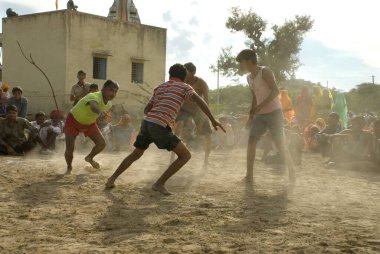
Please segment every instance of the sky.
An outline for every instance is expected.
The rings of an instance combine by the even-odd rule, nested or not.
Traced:
[[[275,24],[281,25],[285,20],[293,19],[297,15],[310,15],[315,21],[313,30],[306,37],[299,55],[302,65],[296,73],[296,77],[347,91],[359,84],[365,82],[372,82],[372,74],[380,80],[380,35],[376,20],[380,4],[379,0],[363,0],[359,1],[345,0],[220,0],[163,0],[159,1],[147,0],[134,0],[143,24],[168,28],[167,61],[167,69],[173,64],[178,62],[183,63],[191,61],[197,65],[197,75],[205,79],[211,88],[217,88],[216,75],[210,71],[209,67],[216,62],[222,47],[233,46],[233,52],[237,54],[240,50],[245,48],[246,39],[243,34],[230,32],[225,26],[231,7],[239,6],[243,11],[251,8],[268,22],[268,28]],[[5,14],[5,10],[10,7],[20,14],[28,14],[36,12],[50,11],[55,9],[55,0],[0,0],[0,13]],[[103,16],[107,15],[113,0],[74,0],[79,7],[79,11]],[[220,86],[235,84],[232,80],[221,77]],[[59,0],[59,8],[64,10],[67,1]],[[271,37],[270,28],[265,35]],[[241,82],[245,83],[242,77]]]

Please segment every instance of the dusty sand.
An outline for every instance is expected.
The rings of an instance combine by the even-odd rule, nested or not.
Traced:
[[[122,155],[99,155],[103,169],[98,171],[88,169],[82,154],[75,157],[73,175],[63,176],[65,169],[63,158],[46,159],[4,157],[0,159],[0,253],[343,253],[380,253],[380,174],[326,169],[322,167],[320,157],[315,155],[305,155],[303,169],[298,169],[297,182],[294,187],[289,186],[285,175],[258,162],[256,169],[254,186],[241,183],[244,174],[245,162],[244,150],[237,149],[230,152],[215,152],[211,157],[212,166],[204,174],[201,167],[202,153],[195,154],[192,160],[181,172],[169,181],[168,186],[177,195],[165,197],[151,191],[150,186],[163,171],[169,160],[169,153],[152,149],[117,182],[117,188],[109,192],[103,190],[105,181],[122,159]]]

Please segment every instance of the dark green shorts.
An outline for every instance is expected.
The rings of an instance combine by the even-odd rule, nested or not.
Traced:
[[[259,139],[268,129],[271,133],[273,141],[278,142],[282,142],[284,137],[283,127],[284,129],[283,120],[283,115],[281,109],[274,111],[270,113],[262,114],[256,114],[253,119],[252,122],[252,128],[250,132],[250,136]]]
[[[187,111],[181,109],[178,114],[176,121],[177,123],[181,121],[187,122],[188,119],[191,118],[193,119],[196,127],[196,133],[201,136],[203,135],[207,135],[212,134],[212,130],[209,119],[208,118],[204,113],[200,111],[196,113],[191,113]]]
[[[163,127],[157,124],[149,122],[144,120],[142,122],[140,131],[134,144],[135,147],[144,150],[148,148],[151,143],[153,143],[160,149],[165,149],[171,152],[181,141],[172,131],[170,127]]]

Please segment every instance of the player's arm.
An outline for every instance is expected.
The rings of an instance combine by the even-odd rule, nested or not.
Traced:
[[[89,103],[88,101],[88,105],[89,105],[92,112],[99,115],[103,112],[100,110],[98,102],[94,101],[90,101]]]
[[[144,109],[144,113],[145,115],[148,114],[153,107],[153,101],[150,100],[147,104]]]
[[[262,76],[269,88],[270,88],[271,92],[267,98],[259,105],[257,105],[257,109],[256,110],[258,111],[269,103],[273,101],[279,94],[279,90],[277,86],[275,78],[273,73],[270,69],[266,68],[265,67],[262,71]]]
[[[208,104],[206,105],[209,105],[209,88],[207,84],[205,83],[204,83],[205,85],[203,91],[203,97],[204,101]]]
[[[256,111],[257,103],[256,96],[254,92],[254,90],[253,92],[251,88],[250,90],[252,95],[252,99],[251,108],[249,114],[249,118],[252,119]]]
[[[191,97],[192,101],[194,101],[199,107],[207,116],[210,120],[216,131],[218,126],[219,127],[225,132],[226,132],[222,125],[218,122],[216,121],[209,108],[207,104],[204,99],[201,98],[197,93],[193,93],[193,94]]]

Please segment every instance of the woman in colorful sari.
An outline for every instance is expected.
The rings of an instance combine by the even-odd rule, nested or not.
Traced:
[[[287,90],[281,90],[280,93],[279,97],[282,107],[282,109],[283,115],[289,125],[295,115],[293,104]]]
[[[333,110],[335,112],[339,114],[341,123],[345,130],[347,128],[348,124],[348,110],[347,103],[345,97],[343,93],[338,93],[336,96],[335,100],[335,104]]]
[[[297,99],[296,111],[296,117],[298,125],[302,128],[304,128],[310,121],[312,105],[312,98],[310,94],[309,89],[307,86],[302,86],[300,94]]]

